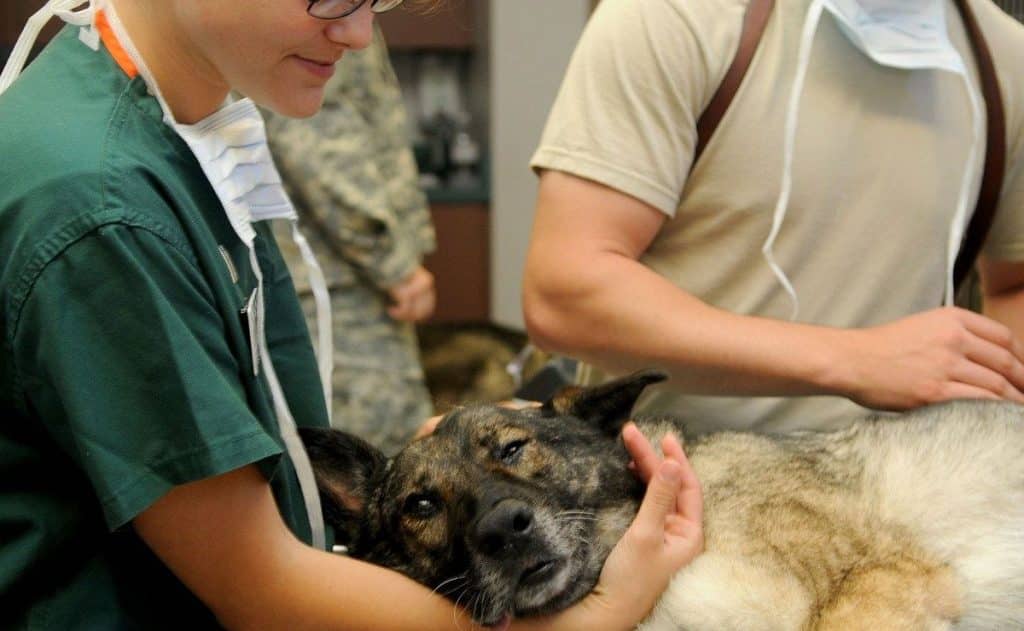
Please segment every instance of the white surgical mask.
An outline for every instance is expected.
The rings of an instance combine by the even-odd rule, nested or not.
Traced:
[[[17,78],[40,30],[54,14],[70,24],[81,26],[80,39],[94,51],[99,49],[99,37],[95,24],[95,12],[103,10],[117,39],[135,64],[153,96],[159,101],[166,123],[184,140],[197,160],[216,194],[237,236],[247,247],[257,286],[246,308],[249,318],[254,372],[263,371],[269,385],[282,439],[295,468],[302,492],[312,533],[312,544],[321,549],[325,547],[325,533],[319,496],[309,459],[302,444],[267,347],[262,273],[256,255],[254,222],[285,218],[292,223],[292,236],[307,266],[316,303],[318,337],[317,352],[318,366],[329,415],[331,411],[333,347],[329,297],[324,277],[308,243],[298,230],[296,212],[282,185],[282,181],[270,154],[263,118],[250,98],[227,103],[215,113],[193,125],[183,125],[176,121],[155,80],[123,27],[113,7],[104,0],[89,0],[89,6],[78,12],[71,11],[88,0],[51,0],[29,20],[0,78],[0,94]]]
[[[972,178],[979,167],[980,147],[983,136],[982,97],[970,77],[963,59],[948,37],[944,0],[812,0],[807,13],[799,47],[797,67],[786,118],[782,182],[770,233],[762,248],[766,260],[793,303],[792,319],[796,318],[799,308],[796,292],[785,273],[773,258],[772,248],[785,216],[791,191],[793,159],[800,98],[809,63],[813,40],[823,9],[832,14],[847,39],[872,60],[881,65],[909,70],[934,69],[950,72],[962,76],[972,111],[972,140],[950,229],[947,247],[945,304],[952,305],[954,297],[953,269],[968,219]]]

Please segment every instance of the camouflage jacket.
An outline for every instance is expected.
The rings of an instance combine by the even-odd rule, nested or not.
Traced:
[[[311,119],[295,120],[265,112],[269,140],[276,163],[331,287],[338,287],[368,281],[383,291],[408,276],[435,247],[435,237],[425,196],[418,186],[418,173],[409,142],[406,111],[380,28],[375,26],[374,40],[365,51],[348,51],[337,66],[337,73],[326,86],[323,110]],[[291,238],[278,238],[292,271],[303,268],[295,248],[285,246]],[[303,274],[294,274],[300,293],[309,288]]]

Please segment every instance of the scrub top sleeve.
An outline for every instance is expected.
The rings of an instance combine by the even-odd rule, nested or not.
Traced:
[[[175,486],[225,472],[281,454],[281,446],[250,411],[241,378],[241,368],[226,339],[230,328],[217,307],[213,293],[187,249],[150,230],[121,224],[104,225],[66,248],[41,270],[20,310],[13,339],[16,373],[24,406],[31,407],[66,454],[78,463],[93,485],[109,528],[115,529],[129,521]]]

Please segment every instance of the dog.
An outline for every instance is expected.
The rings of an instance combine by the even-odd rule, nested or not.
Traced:
[[[669,431],[679,436],[704,489],[706,551],[678,573],[641,630],[855,630],[1024,629],[1024,408],[1009,403],[957,401],[893,416],[872,415],[841,431],[771,436],[732,432],[689,437],[683,421],[658,417],[632,419],[653,442]],[[664,374],[646,371],[590,388],[568,387],[538,408],[514,410],[491,405],[468,406],[449,411],[432,435],[415,441],[390,460],[356,437],[333,430],[302,430],[325,506],[325,517],[354,557],[393,568],[465,606],[480,624],[493,625],[507,618],[544,614],[567,608],[595,586],[604,560],[633,519],[645,489],[630,471],[619,433],[643,387],[664,379]]]

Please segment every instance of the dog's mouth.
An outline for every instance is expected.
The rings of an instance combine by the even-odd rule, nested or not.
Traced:
[[[485,573],[491,577],[482,588],[476,607],[471,605],[470,609],[479,624],[492,628],[501,628],[506,619],[524,617],[554,612],[566,606],[565,600],[574,587],[574,575],[578,573],[578,569],[571,556],[562,556],[550,551],[539,556],[528,555],[526,559],[520,559],[515,568],[506,564],[504,569],[493,568]]]
[[[559,562],[557,559],[548,559],[536,563],[526,568],[520,576],[519,585],[529,587],[541,584],[551,578],[558,568]]]
[[[529,564],[520,574],[518,583],[514,591],[513,601],[517,613],[533,611],[545,608],[548,604],[562,596],[568,585],[571,572],[570,564],[567,560],[556,558],[547,558]]]

